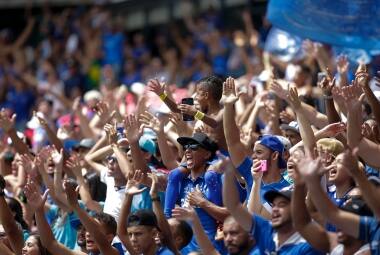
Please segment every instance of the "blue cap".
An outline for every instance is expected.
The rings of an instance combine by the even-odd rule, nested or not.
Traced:
[[[263,135],[259,141],[259,145],[260,144],[270,149],[275,152],[279,152],[279,168],[282,169],[286,168],[287,165],[285,160],[283,158],[284,146],[282,142],[276,136],[270,135]]]
[[[149,134],[144,134],[140,137],[139,142],[139,147],[143,150],[150,153],[150,154],[155,155],[156,155],[156,151],[157,147],[156,143],[153,139],[153,137]]]

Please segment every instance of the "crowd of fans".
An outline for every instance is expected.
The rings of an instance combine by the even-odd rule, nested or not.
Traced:
[[[304,41],[302,58],[286,62],[262,49],[271,25],[264,18],[259,30],[254,27],[249,10],[242,13],[243,28],[231,30],[217,11],[211,9],[196,18],[184,18],[185,32],[177,26],[160,32],[149,42],[140,31],[131,35],[124,32],[119,19],[100,6],[88,8],[66,9],[57,15],[44,8],[42,19],[30,18],[22,34],[13,39],[6,31],[0,34],[0,136],[0,254],[47,255],[101,254],[105,255],[142,254],[380,254],[380,205],[379,201],[380,137],[380,106],[376,86],[380,79],[370,74],[372,66],[361,63],[350,63],[346,56],[334,57],[328,46],[309,41]],[[25,42],[32,36],[39,39],[37,45],[29,46]]]

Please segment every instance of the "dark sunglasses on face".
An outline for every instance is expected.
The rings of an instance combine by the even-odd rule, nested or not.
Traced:
[[[194,151],[198,150],[201,146],[198,144],[187,144],[183,146],[184,151],[185,150],[189,149],[193,151]]]
[[[110,164],[117,162],[117,161],[116,157],[110,156],[109,155],[106,159],[108,163],[112,163]]]

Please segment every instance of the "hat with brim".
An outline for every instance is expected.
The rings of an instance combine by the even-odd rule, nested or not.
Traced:
[[[197,144],[201,146],[204,149],[213,153],[215,153],[218,149],[218,147],[216,143],[209,138],[206,134],[197,132],[198,133],[194,133],[192,137],[179,137],[177,140],[182,146],[190,144]]]
[[[293,121],[288,124],[281,124],[280,127],[281,130],[289,130],[294,132],[298,134],[300,134],[300,132],[298,124],[296,121]]]
[[[264,199],[270,204],[273,204],[274,199],[280,196],[285,198],[289,200],[289,201],[291,200],[292,192],[293,191],[288,188],[285,188],[281,190],[275,190],[275,189],[267,191],[264,195]]]
[[[275,136],[271,135],[263,135],[258,142],[260,144],[270,149],[271,150],[279,153],[279,160],[278,167],[281,169],[285,169],[287,166],[286,162],[283,158],[284,146],[280,139]]]

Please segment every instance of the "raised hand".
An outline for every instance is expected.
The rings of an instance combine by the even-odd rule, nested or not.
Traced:
[[[74,180],[66,179],[63,183],[63,187],[66,194],[67,200],[70,206],[70,207],[75,208],[79,207],[78,199],[79,187],[75,181]]]
[[[296,88],[295,87],[291,87],[293,88],[290,88],[288,98],[287,96],[287,100],[293,109],[294,110],[296,111],[300,109],[301,107],[301,102],[298,96],[298,92]]]
[[[141,170],[135,170],[134,174],[129,176],[128,177],[128,181],[127,181],[125,193],[131,196],[133,196],[141,193],[146,190],[146,187],[142,188],[139,188],[139,184],[140,184],[143,178],[144,174]]]
[[[62,164],[63,160],[63,149],[59,150],[61,151],[59,153],[55,148],[55,146],[51,151],[51,156],[56,166]]]
[[[216,171],[220,173],[223,173],[228,170],[234,171],[234,168],[231,161],[229,157],[224,156],[223,154],[218,151],[216,153],[219,159],[213,166],[213,169]]]
[[[47,121],[43,118],[42,114],[40,114],[34,111],[33,113],[33,117],[34,115],[38,120],[40,124],[42,127],[46,127],[48,126]]]
[[[126,137],[130,144],[131,143],[136,142],[138,141],[140,137],[139,126],[138,121],[135,115],[131,114],[132,115],[127,115],[124,121],[124,124],[126,133]]]
[[[117,132],[116,127],[116,122],[114,125],[107,123],[104,127],[104,131],[105,131],[108,138],[109,145],[110,144],[116,144],[118,140]]]
[[[158,177],[155,173],[151,173],[150,172],[149,177],[152,181],[151,188],[150,186],[150,191],[149,193],[152,198],[157,196],[158,188]]]
[[[271,90],[280,98],[284,100],[287,100],[289,95],[289,91],[283,88],[282,85],[276,80],[274,78],[270,84],[270,90]],[[288,85],[289,87],[289,84]]]
[[[347,56],[345,55],[339,55],[336,62],[337,66],[337,72],[340,74],[346,74],[348,71],[349,66],[349,62]]]
[[[288,123],[286,124],[290,123],[290,122],[295,120],[295,117],[291,114],[288,112],[284,110],[285,111],[280,112],[279,115],[280,119],[282,122],[283,123]]]
[[[163,131],[164,126],[164,122],[159,120],[159,119],[149,112],[145,111],[145,112],[141,114],[139,120],[144,126],[149,128],[153,130],[154,132],[158,133]]]
[[[14,127],[16,116],[16,114],[13,114],[11,118],[8,117],[6,112],[5,109],[2,109],[0,112],[0,128],[2,128],[5,132],[9,132]]]
[[[110,109],[108,105],[105,101],[101,101],[96,104],[96,108],[95,109],[97,114],[101,120],[103,120],[108,121],[110,114]]]
[[[235,83],[234,79],[232,77],[228,77],[224,83],[223,84],[223,94],[221,99],[221,103],[227,105],[231,105],[235,103],[238,99],[239,98],[237,94],[236,95]]]
[[[346,131],[346,127],[345,123],[339,122],[335,123],[332,123],[326,126],[319,131],[320,135],[323,137],[335,137],[340,134]]]
[[[80,104],[81,97],[76,97],[73,102],[72,109],[75,113],[77,113],[81,111],[81,102]]]
[[[297,164],[298,170],[304,181],[309,182],[319,182],[321,177],[322,176],[329,170],[323,166],[322,161],[320,158],[313,159],[309,157],[304,157],[304,158],[300,160]]]
[[[151,79],[150,81],[149,79],[147,86],[148,84],[148,90],[155,93],[155,94],[159,96],[162,95],[165,91],[165,84],[159,84],[161,83],[157,80],[159,79]]]
[[[361,87],[358,85],[357,80],[354,80],[352,85],[350,86],[345,87],[341,89],[342,97],[343,95],[345,105],[348,111],[357,110],[361,107],[365,95],[362,91]]]
[[[179,136],[190,136],[191,134],[191,129],[189,129],[188,124],[184,121],[182,119],[180,114],[174,113],[170,113],[169,116],[169,120],[174,126]],[[201,126],[203,126],[202,124]]]
[[[77,154],[73,154],[67,161],[66,159],[66,167],[67,167],[72,170],[75,175],[82,175],[81,170],[80,162],[79,158]]]
[[[29,175],[29,177],[33,179],[37,177],[37,172],[36,165],[34,161],[29,154],[21,154],[20,156],[20,160],[19,162],[22,167],[24,167],[25,172]]]
[[[327,96],[331,96],[332,92],[332,90],[334,87],[336,83],[336,81],[335,77],[332,77],[332,75],[328,69],[326,71],[328,75],[322,79],[318,85],[321,89],[324,95]]]
[[[193,221],[197,216],[195,211],[194,208],[190,207],[185,207],[187,208],[181,207],[177,207],[172,210],[172,216],[177,219],[180,220],[189,221]]]
[[[39,209],[43,209],[44,206],[47,199],[48,194],[49,190],[47,189],[43,195],[42,197],[39,190],[39,188],[36,183],[35,183],[32,181],[26,184],[24,188],[24,193],[27,198],[28,204],[30,208],[34,211],[38,210]]]

